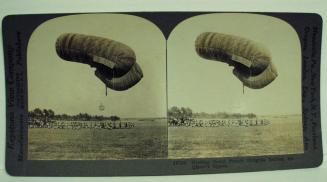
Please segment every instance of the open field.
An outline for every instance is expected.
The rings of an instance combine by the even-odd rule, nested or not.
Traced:
[[[277,117],[271,116],[261,117],[259,118],[269,120],[269,124],[260,126],[237,126],[197,127],[173,126],[168,128],[168,142],[167,139],[167,121],[164,119],[132,119],[126,121],[135,123],[134,128],[114,129],[103,129],[89,128],[73,129],[67,128],[63,129],[47,128],[29,128],[28,137],[28,160],[95,160],[118,159],[143,159],[168,158],[186,158],[192,158],[246,156],[271,155],[303,153],[302,123],[300,114],[291,116],[281,116]],[[90,124],[91,121],[81,121]]]
[[[167,121],[164,119],[131,119],[127,122],[133,122],[136,127],[124,129],[101,129],[91,128],[73,129],[67,128],[63,129],[47,128],[28,128],[28,160],[95,160],[118,159],[134,159],[167,158]],[[93,122],[91,121],[81,121],[84,122]]]
[[[189,158],[196,157],[200,158],[211,157],[221,157],[244,156],[274,155],[285,154],[303,153],[302,120],[301,115],[291,115],[289,116],[274,116],[258,117],[261,119],[265,119],[270,121],[268,125],[262,126],[256,126],[246,127],[242,126],[218,127],[187,127],[183,126],[173,127],[169,127],[168,132],[168,158]]]

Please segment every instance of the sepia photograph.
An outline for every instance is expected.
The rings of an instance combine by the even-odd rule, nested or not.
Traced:
[[[6,119],[5,172],[12,176],[40,176],[77,177],[184,175],[249,172],[319,167],[323,161],[321,122],[321,61],[322,17],[314,13],[264,12],[212,12],[208,10],[184,12],[178,11],[151,12],[153,11],[67,13],[7,15],[2,21],[6,101],[5,114]]]
[[[45,22],[35,29],[29,41],[27,53],[28,91],[28,160],[98,160],[143,159],[158,159],[167,157],[166,80],[166,41],[160,30],[148,20],[131,15],[117,14],[81,14],[58,17]]]
[[[214,13],[192,17],[185,20],[177,25],[170,35],[167,45],[168,127],[168,157],[172,159],[189,158],[233,157],[299,154],[304,152],[303,143],[301,81],[301,44],[297,33],[290,24],[278,18],[263,15],[244,13]]]

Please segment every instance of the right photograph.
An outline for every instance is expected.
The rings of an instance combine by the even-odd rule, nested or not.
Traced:
[[[242,13],[213,13],[189,18],[177,25],[170,35],[167,42],[167,54],[168,142],[168,158],[174,159],[183,158],[198,158],[259,156],[293,154],[304,153],[303,147],[301,70],[301,46],[298,34],[288,23],[278,18],[265,15]]]

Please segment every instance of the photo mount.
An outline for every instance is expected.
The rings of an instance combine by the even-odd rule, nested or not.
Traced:
[[[264,13],[248,12],[250,13],[271,16],[284,20],[294,28],[299,36],[302,50],[302,107],[304,154],[279,155],[269,156],[241,157],[207,158],[177,159],[148,159],[126,160],[58,160],[27,160],[27,134],[28,130],[27,123],[28,104],[27,84],[27,45],[30,37],[34,30],[44,22],[53,18],[76,14],[48,14],[26,15],[10,15],[5,17],[2,22],[3,28],[3,37],[6,86],[6,170],[10,175],[19,176],[124,176],[202,174],[217,173],[259,171],[289,169],[317,167],[322,163],[323,156],[322,149],[320,107],[320,65],[322,30],[322,19],[318,14],[308,13]],[[224,12],[129,12],[125,13],[111,12],[115,13],[133,15],[147,19],[157,25],[167,38],[174,27],[183,20],[194,16],[215,13],[226,13]]]

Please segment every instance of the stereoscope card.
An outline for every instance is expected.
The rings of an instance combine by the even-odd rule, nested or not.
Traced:
[[[54,14],[9,15],[2,20],[5,69],[6,97],[6,167],[8,174],[18,176],[108,176],[165,175],[258,171],[316,167],[322,163],[322,151],[320,111],[320,64],[322,20],[318,14],[303,13],[173,12],[113,12],[109,13]]]

